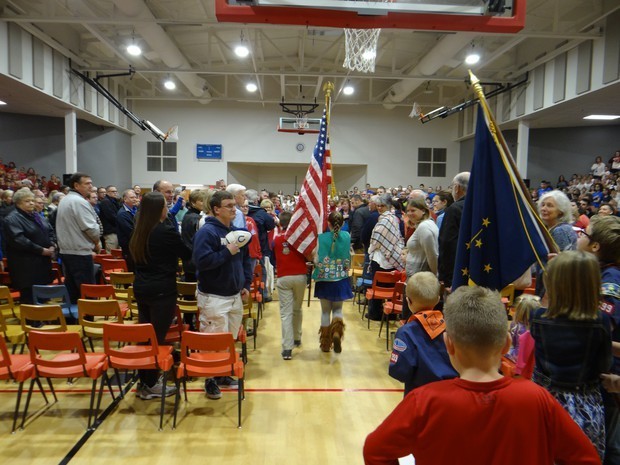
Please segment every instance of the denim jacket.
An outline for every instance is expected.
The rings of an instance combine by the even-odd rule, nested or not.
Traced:
[[[544,387],[573,391],[588,390],[599,386],[599,375],[604,372],[608,372],[612,363],[611,332],[610,317],[600,311],[596,319],[588,320],[571,320],[565,317],[550,318],[543,316],[547,309],[540,308],[532,313],[530,323],[531,334],[535,341],[535,366],[533,380]]]

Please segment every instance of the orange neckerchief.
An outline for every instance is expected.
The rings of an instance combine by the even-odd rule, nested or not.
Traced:
[[[437,310],[426,310],[414,314],[408,319],[408,323],[417,319],[422,327],[429,336],[431,340],[442,334],[445,330],[445,321],[442,312]]]

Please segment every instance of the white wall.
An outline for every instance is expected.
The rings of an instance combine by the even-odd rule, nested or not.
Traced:
[[[164,130],[178,123],[179,132],[177,172],[146,172],[146,142],[155,140],[151,134],[137,130],[132,139],[132,182],[147,186],[162,177],[178,184],[211,184],[222,178],[230,182],[239,181],[251,187],[279,190],[278,185],[289,184],[292,172],[305,173],[317,137],[314,133],[302,135],[276,132],[276,127],[280,117],[285,116],[276,105],[265,107],[253,104],[228,104],[214,103],[203,105],[188,103],[167,103],[135,101],[134,112]],[[378,106],[352,106],[335,104],[332,109],[331,130],[331,147],[338,190],[351,189],[355,184],[362,188],[365,180],[374,186],[415,185],[419,184],[447,186],[459,167],[459,144],[454,141],[456,137],[457,117],[434,121],[424,125],[407,117],[409,108],[399,108],[390,111]],[[447,178],[417,177],[417,155],[419,147],[446,147],[448,155]],[[196,146],[198,144],[223,144],[223,161],[196,161]],[[288,178],[282,182],[262,174],[273,163],[274,172]],[[367,165],[367,174],[365,179],[361,167],[344,169],[343,177],[338,174],[338,165]],[[237,163],[261,163],[255,169]],[[306,146],[302,152],[296,151],[296,145],[301,142]],[[282,170],[283,163],[295,171]],[[229,173],[227,163],[235,163]],[[252,178],[256,185],[247,182],[248,177]],[[310,116],[321,116],[319,110]]]

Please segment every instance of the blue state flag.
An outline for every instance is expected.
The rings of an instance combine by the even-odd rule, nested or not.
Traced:
[[[529,201],[529,197],[520,184],[519,175],[508,161],[509,154],[499,147],[489,129],[489,123],[481,105],[479,105],[476,130],[474,154],[469,183],[460,227],[453,281],[453,289],[465,284],[473,284],[499,290],[518,279],[533,263],[544,263],[549,252],[543,234],[544,227]]]

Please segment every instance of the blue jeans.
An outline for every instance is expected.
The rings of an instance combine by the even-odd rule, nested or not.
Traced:
[[[82,255],[60,254],[65,278],[65,282],[70,298],[72,304],[76,304],[81,295],[81,284],[95,284],[94,262],[91,255]]]

